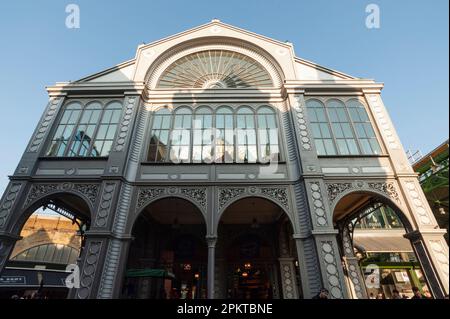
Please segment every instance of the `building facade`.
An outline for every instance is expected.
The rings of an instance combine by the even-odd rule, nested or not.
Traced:
[[[2,198],[0,205],[0,272],[7,261],[26,219],[39,207],[48,206],[82,220],[84,238],[79,261],[81,284],[70,291],[69,298],[286,298],[311,298],[323,287],[327,287],[332,298],[367,298],[368,292],[354,249],[354,220],[381,206],[389,207],[402,221],[407,239],[420,264],[432,295],[439,299],[448,293],[448,247],[407,158],[380,96],[383,85],[372,80],[353,77],[296,57],[292,44],[281,42],[214,20],[207,24],[149,44],[139,46],[134,59],[80,80],[48,87],[49,102]]]

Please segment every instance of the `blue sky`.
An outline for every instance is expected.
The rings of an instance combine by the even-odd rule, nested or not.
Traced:
[[[395,124],[405,149],[420,149],[424,154],[448,138],[449,87],[449,5],[448,0],[418,1],[394,0],[377,1],[349,0],[331,1],[327,0],[283,1],[240,0],[214,1],[175,1],[167,0],[137,1],[76,0],[66,1],[57,0],[25,1],[0,1],[0,117],[2,121],[0,127],[0,193],[7,186],[7,175],[12,174],[47,103],[47,95],[44,87],[59,81],[75,80],[134,57],[137,46],[205,23],[215,18],[239,27],[283,41],[287,40],[293,43],[298,56],[355,76],[372,78],[385,84],[383,99]],[[81,12],[81,29],[67,29],[65,6],[71,3],[78,4]],[[366,6],[371,3],[379,4],[381,16],[381,29],[366,29]]]

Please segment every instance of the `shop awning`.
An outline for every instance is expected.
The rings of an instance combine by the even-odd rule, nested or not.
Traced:
[[[368,252],[413,252],[411,244],[409,240],[403,237],[404,232],[375,231],[365,232],[361,231],[356,232],[355,230],[353,241],[356,248]]]
[[[127,270],[126,275],[126,276],[131,278],[136,277],[145,277],[164,278],[171,278],[171,279],[175,278],[174,274],[171,273],[163,269],[144,268],[146,269],[131,269]]]

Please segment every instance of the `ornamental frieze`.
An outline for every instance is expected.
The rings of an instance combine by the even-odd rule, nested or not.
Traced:
[[[167,188],[146,187],[144,188],[140,188],[138,193],[137,210],[145,206],[152,201],[152,200],[167,194],[176,196],[177,194],[181,196],[189,199],[196,203],[200,208],[206,208],[207,204],[207,191],[206,187],[180,187],[182,188],[173,187]]]
[[[350,183],[334,183],[330,184],[327,184],[327,187],[328,195],[330,203],[331,203],[335,200],[338,195],[351,188],[352,188],[352,184]]]
[[[287,208],[289,207],[287,190],[284,188],[279,188],[269,187],[271,188],[263,187],[265,188],[261,188],[261,194],[273,199],[274,200],[279,203],[283,206]]]
[[[66,191],[70,191],[78,193],[83,197],[87,199],[93,204],[95,203],[98,194],[99,188],[99,184],[92,184],[84,183],[80,184],[68,183],[62,183],[58,184],[54,183],[46,183],[44,184],[36,184],[32,185],[25,202],[24,207],[28,205],[32,202],[49,194],[60,191],[62,192]]]
[[[219,208],[223,208],[228,202],[237,197],[245,193],[245,188],[221,188],[219,191]]]
[[[180,191],[181,194],[186,196],[190,198],[196,202],[202,207],[206,207],[207,203],[206,188],[181,188]]]
[[[141,208],[146,205],[146,203],[157,197],[161,196],[161,195],[165,194],[165,189],[163,188],[141,188],[138,193],[138,197],[137,206],[138,209]]]
[[[288,192],[286,188],[282,187],[258,187],[252,186],[248,188],[242,187],[232,187],[220,188],[218,196],[219,209],[221,209],[227,205],[232,200],[242,196],[243,194],[247,194],[250,196],[254,195],[255,196],[261,195],[270,199],[271,199],[285,208],[289,209],[289,205]]]
[[[350,190],[359,191],[363,190],[369,191],[373,191],[384,194],[388,197],[397,202],[400,202],[400,198],[395,186],[394,182],[370,182],[366,183],[361,181],[358,181],[354,183],[326,183],[327,187],[328,197],[330,204],[333,204],[338,197],[343,193]]]
[[[389,197],[393,199],[397,202],[399,202],[400,201],[399,196],[396,190],[394,183],[390,182],[379,182],[377,183],[371,182],[367,184],[369,188],[376,190],[385,194]]]

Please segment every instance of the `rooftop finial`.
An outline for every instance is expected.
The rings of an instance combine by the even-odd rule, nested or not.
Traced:
[[[210,21],[213,22],[220,22],[220,20],[216,18],[214,18]]]

